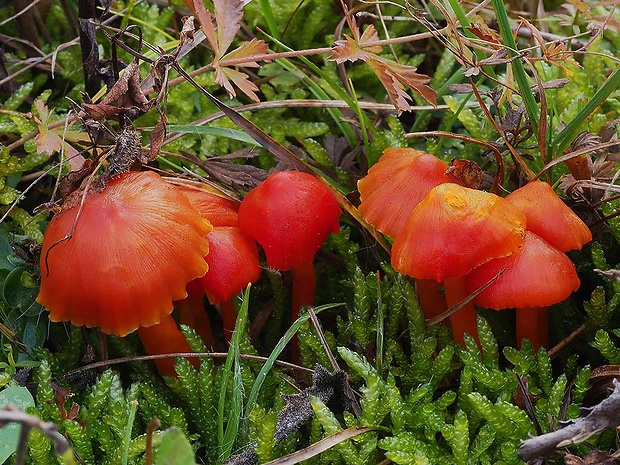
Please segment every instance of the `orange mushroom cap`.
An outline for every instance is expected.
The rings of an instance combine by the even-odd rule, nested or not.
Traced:
[[[271,175],[263,182],[248,193],[241,203],[239,211],[239,224],[242,231],[261,245],[266,253],[268,266],[280,270],[287,270],[313,261],[314,257],[329,234],[338,232],[341,210],[335,197],[320,181],[310,174],[293,171],[281,171]]]
[[[522,211],[527,216],[527,229],[533,232],[557,249],[562,252],[579,249],[592,240],[592,235],[590,230],[587,226],[560,198],[548,183],[536,180],[532,181],[508,195],[506,199]]]
[[[142,326],[154,325],[173,310],[173,301],[186,297],[186,283],[205,274],[207,267],[204,257],[208,251],[208,242],[205,238],[212,227],[190,203],[186,196],[153,172],[128,172],[113,178],[101,189],[88,194],[80,211],[81,193],[76,193],[63,210],[52,219],[45,234],[40,261],[42,273],[40,292],[36,300],[49,310],[51,321],[69,321],[73,324],[100,327],[103,332],[123,336]],[[75,229],[71,238],[65,239],[74,225]]]
[[[540,307],[546,307],[564,300],[573,292],[577,290],[580,284],[574,265],[566,255],[553,247],[533,232],[527,231],[523,245],[516,252],[506,257],[494,259],[471,271],[467,277],[467,288],[469,292],[473,292],[497,276],[500,270],[505,269],[503,273],[482,292],[475,298],[474,302],[481,306],[494,309]]]
[[[448,183],[433,188],[411,213],[393,245],[392,254],[392,265],[395,270],[418,279],[433,279],[440,282],[448,278],[454,278],[466,275],[472,269],[492,259],[512,254],[522,243],[525,232],[526,220],[524,214],[504,199],[492,194]]]
[[[430,191],[434,187],[443,183],[452,183],[461,184],[455,176],[444,174],[448,169],[448,165],[434,156],[424,152],[408,148],[387,148],[378,162],[370,168],[367,175],[357,183],[361,201],[359,211],[366,220],[378,230],[387,235],[395,238],[413,209]]]

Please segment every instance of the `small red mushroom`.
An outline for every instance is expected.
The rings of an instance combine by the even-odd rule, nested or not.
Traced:
[[[471,292],[489,282],[504,268],[503,273],[475,298],[475,303],[481,306],[498,310],[508,308],[517,308],[517,342],[520,346],[522,338],[527,337],[536,349],[548,345],[548,328],[547,307],[564,300],[579,287],[580,283],[573,264],[566,255],[553,247],[531,231],[527,231],[523,245],[511,255],[489,261],[470,272],[467,278],[467,289]]]
[[[293,299],[292,320],[297,318],[301,307],[315,305],[315,278],[313,264],[314,257],[329,234],[338,232],[341,211],[337,201],[331,192],[316,178],[310,174],[293,171],[282,171],[271,175],[262,183],[248,193],[241,203],[239,210],[239,224],[241,231],[259,243],[265,252],[268,266],[278,270],[291,270],[293,281]]]
[[[207,236],[210,246],[209,254],[204,257],[210,270],[202,277],[197,279],[196,283],[202,288],[213,305],[219,304],[222,317],[225,337],[229,340],[236,322],[236,315],[233,297],[246,288],[247,284],[256,282],[259,278],[262,270],[260,265],[258,248],[255,242],[240,231],[238,224],[238,204],[215,194],[206,191],[201,187],[187,185],[179,187],[188,197],[193,205],[197,207],[203,217],[211,222],[213,229]],[[199,306],[185,306],[199,312]],[[202,315],[195,315],[193,319],[201,319]]]
[[[166,319],[173,309],[173,301],[185,298],[187,282],[203,275],[208,268],[204,258],[208,251],[208,242],[205,237],[211,229],[209,222],[204,220],[183,194],[156,174],[151,172],[127,172],[112,178],[99,188],[92,187],[85,197],[82,205],[83,191],[76,192],[66,201],[61,211],[50,222],[44,237],[41,256],[41,285],[37,301],[47,308],[51,321],[69,321],[73,324],[99,328],[105,333],[123,336],[143,326],[152,326]],[[179,351],[175,345],[169,352]],[[167,349],[163,344],[159,348]]]
[[[494,258],[506,256],[514,252],[522,244],[525,233],[525,216],[508,202],[496,195],[448,183],[435,187],[413,210],[395,240],[392,251],[392,265],[395,270],[417,279],[432,279],[443,284],[448,305],[452,307],[468,297],[465,278],[472,269]],[[451,316],[453,335],[457,342],[464,344],[464,332],[477,337],[476,310],[471,302]]]
[[[532,181],[508,195],[506,199],[522,211],[527,216],[527,229],[534,233],[556,249],[561,252],[579,249],[592,240],[592,235],[590,230],[587,226],[559,197],[548,183],[536,180]],[[536,318],[532,318],[532,311],[528,312],[517,311],[517,344],[520,344],[522,338],[529,338],[536,348],[548,345],[548,312],[546,308],[538,310]]]

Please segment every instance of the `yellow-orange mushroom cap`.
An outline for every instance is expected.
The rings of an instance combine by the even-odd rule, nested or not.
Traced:
[[[449,166],[431,154],[408,148],[387,148],[377,163],[371,167],[367,175],[358,182],[361,203],[358,210],[366,220],[378,230],[391,237],[395,238],[413,209],[429,192],[434,187],[443,183],[460,183],[456,177],[444,174]]]
[[[73,324],[100,328],[103,332],[123,336],[142,326],[154,325],[173,310],[173,301],[185,298],[187,282],[205,274],[207,267],[204,257],[208,252],[208,242],[205,236],[211,231],[211,226],[190,203],[187,197],[153,172],[128,172],[113,178],[101,189],[88,194],[80,211],[81,192],[76,193],[59,214],[52,219],[45,234],[40,261],[42,278],[37,301],[49,310],[51,321],[69,321]],[[66,238],[75,223],[72,237]]]
[[[395,241],[392,250],[392,265],[397,271],[418,279],[432,279],[441,282],[448,278],[453,278],[465,275],[474,268],[494,258],[506,256],[512,253],[522,244],[525,233],[526,220],[524,214],[507,201],[493,194],[448,183],[433,188],[411,213]]]
[[[579,249],[592,240],[591,230],[587,226],[560,198],[548,183],[536,180],[532,181],[508,195],[505,199],[514,205],[527,216],[527,229],[533,232],[557,249],[562,252]]]

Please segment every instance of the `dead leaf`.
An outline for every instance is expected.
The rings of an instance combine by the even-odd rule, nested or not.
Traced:
[[[451,164],[445,172],[445,174],[451,174],[461,180],[464,186],[473,189],[478,189],[482,183],[483,176],[483,172],[476,162],[467,160],[457,159],[453,159]]]
[[[160,112],[160,118],[150,135],[150,151],[148,157],[141,157],[141,163],[147,163],[157,158],[163,145],[164,141],[166,137],[166,128],[167,118],[165,113]]]
[[[359,60],[367,61],[368,54],[377,54],[382,51],[382,47],[378,45],[368,45],[368,42],[373,42],[379,40],[378,34],[373,25],[369,25],[365,30],[359,39],[354,38],[359,36],[358,32],[353,34],[356,37],[352,37],[345,34],[345,39],[336,41],[332,50],[332,54],[329,59],[335,61],[339,64],[345,61],[349,61],[353,62]]]
[[[413,99],[405,92],[403,84],[408,86],[432,105],[436,105],[436,99],[437,95],[435,91],[427,85],[430,80],[428,76],[416,73],[416,68],[411,66],[402,65],[393,61],[384,59],[377,56],[372,56],[366,61],[385,87],[392,102],[396,106],[398,113],[411,110],[409,103]]]
[[[359,60],[365,61],[377,76],[388,93],[390,99],[396,108],[398,113],[411,110],[410,103],[412,99],[404,90],[406,85],[432,105],[436,105],[436,93],[427,85],[430,80],[428,76],[418,74],[415,67],[401,64],[378,55],[381,51],[381,46],[374,44],[379,38],[376,29],[371,25],[367,27],[363,34],[360,34],[355,18],[349,11],[345,4],[341,1],[347,22],[351,30],[352,36],[345,35],[345,39],[336,41],[332,49],[332,54],[328,59],[341,63],[348,61],[353,62]]]
[[[226,51],[230,46],[240,28],[240,22],[243,16],[242,12],[243,4],[241,0],[214,0],[214,10],[216,19],[219,50],[219,57],[223,56]]]
[[[214,81],[224,87],[227,92],[231,97],[235,97],[236,93],[232,84],[236,86],[247,96],[252,100],[256,102],[260,101],[255,92],[259,90],[257,86],[249,80],[248,75],[231,67],[221,65],[227,60],[234,60],[247,57],[248,61],[244,61],[243,66],[248,67],[256,68],[260,66],[257,62],[250,60],[252,56],[263,55],[268,52],[268,46],[263,40],[253,39],[252,41],[244,43],[238,48],[227,54],[218,61],[214,61],[215,76]]]

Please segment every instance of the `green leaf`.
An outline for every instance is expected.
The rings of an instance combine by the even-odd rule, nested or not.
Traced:
[[[196,464],[193,450],[189,441],[179,428],[173,427],[164,431],[161,441],[154,458],[154,465],[192,465]]]
[[[0,408],[4,407],[10,404],[23,410],[34,405],[34,400],[31,394],[26,388],[19,386],[10,386],[0,392]],[[4,463],[16,450],[20,433],[20,424],[12,423],[0,428],[0,464]]]
[[[253,145],[259,145],[255,140],[242,131],[234,129],[216,127],[189,125],[168,125],[166,130],[170,133],[194,134],[201,135],[206,135],[224,137],[239,141]]]

